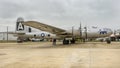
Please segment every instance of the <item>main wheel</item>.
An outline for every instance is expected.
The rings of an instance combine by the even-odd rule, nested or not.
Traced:
[[[64,38],[63,43],[64,44],[69,44],[69,40],[65,40]]]
[[[74,44],[75,43],[75,39],[73,38],[74,39],[70,40],[71,44]]]

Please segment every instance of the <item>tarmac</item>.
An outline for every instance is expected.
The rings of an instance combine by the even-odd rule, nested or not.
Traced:
[[[58,42],[57,45],[52,46],[52,42],[29,42],[25,43],[0,43],[0,68],[120,68],[120,42],[113,42],[110,44],[105,43],[107,42],[91,42],[81,43],[66,45],[62,45],[61,42]]]

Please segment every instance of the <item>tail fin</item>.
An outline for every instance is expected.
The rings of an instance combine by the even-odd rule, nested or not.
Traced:
[[[24,19],[20,17],[17,19],[16,26],[16,31],[24,31],[24,29],[25,29],[23,24],[21,23],[24,23]]]
[[[24,21],[25,20],[21,17],[20,16],[17,20],[16,25],[16,32],[19,33],[23,33],[30,32],[28,33],[32,32],[32,31],[31,27],[23,25]]]

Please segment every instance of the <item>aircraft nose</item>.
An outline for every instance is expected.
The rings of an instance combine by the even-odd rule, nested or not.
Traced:
[[[107,28],[102,29],[108,33],[108,34],[112,34],[113,33],[112,29],[108,28]]]

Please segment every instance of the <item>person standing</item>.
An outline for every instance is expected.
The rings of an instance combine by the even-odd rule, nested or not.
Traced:
[[[56,45],[56,39],[53,39],[53,45]]]

